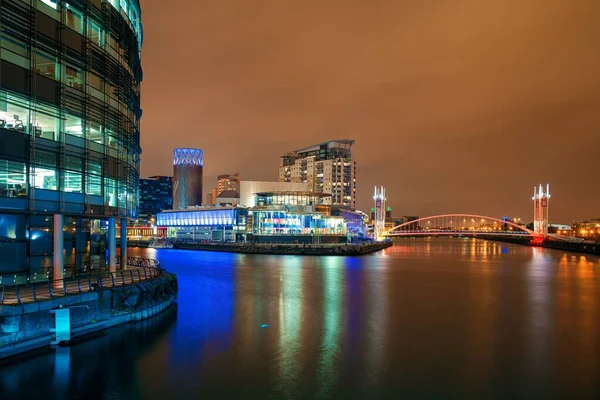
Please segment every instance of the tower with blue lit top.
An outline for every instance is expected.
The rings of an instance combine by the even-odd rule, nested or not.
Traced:
[[[174,150],[173,177],[173,209],[177,210],[202,205],[203,159],[203,150],[192,148],[178,148]]]

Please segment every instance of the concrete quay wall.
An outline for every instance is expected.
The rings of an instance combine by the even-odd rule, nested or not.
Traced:
[[[145,319],[164,311],[172,305],[177,295],[178,288],[176,275],[168,273],[164,273],[155,279],[124,286],[102,288],[97,291],[71,295],[19,305],[2,306],[0,310],[0,360],[36,349],[50,346],[55,337],[51,330],[55,327],[55,316],[50,310],[64,308],[70,308],[71,339],[80,336],[129,322]]]

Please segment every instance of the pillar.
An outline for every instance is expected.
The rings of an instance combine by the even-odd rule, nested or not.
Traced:
[[[61,214],[54,214],[53,219],[53,280],[59,280],[63,278],[64,268],[64,233],[63,229],[64,223],[64,216]],[[54,287],[62,287],[62,282],[55,282]]]
[[[121,269],[127,269],[127,219],[123,217],[120,221],[120,259]]]
[[[110,272],[116,272],[116,218],[109,218],[108,221],[108,246],[109,268]]]

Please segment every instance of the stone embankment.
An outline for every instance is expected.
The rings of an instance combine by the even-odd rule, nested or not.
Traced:
[[[52,310],[69,308],[71,338],[77,337],[118,325],[151,317],[169,308],[175,301],[178,290],[178,283],[175,275],[162,270],[160,274],[151,279],[124,285],[103,287],[97,286],[89,291],[57,296],[53,298],[7,305],[0,305],[0,359],[5,358],[36,349],[50,346],[55,337],[53,331],[55,327],[55,315]]]

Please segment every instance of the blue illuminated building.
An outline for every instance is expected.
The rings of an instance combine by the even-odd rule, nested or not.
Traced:
[[[197,207],[184,210],[171,210],[162,212],[157,214],[157,225],[167,227],[167,236],[174,239],[196,241],[244,241],[245,239],[248,214],[248,209],[244,207]]]

